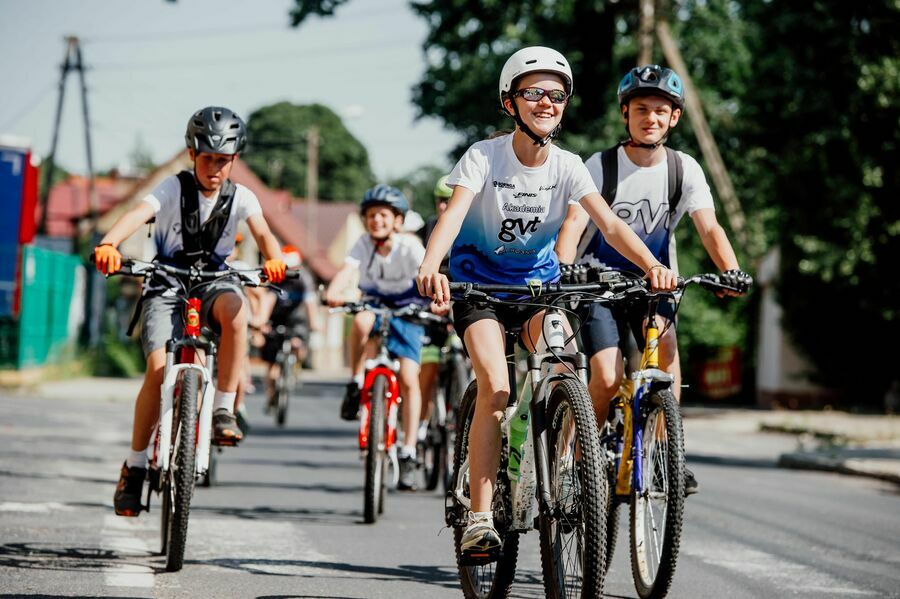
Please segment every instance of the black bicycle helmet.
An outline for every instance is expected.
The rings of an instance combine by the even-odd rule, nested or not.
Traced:
[[[646,65],[633,68],[624,76],[619,85],[617,94],[620,105],[626,105],[630,99],[637,96],[652,95],[660,95],[670,100],[680,109],[684,110],[684,87],[681,79],[673,70],[655,65]]]
[[[402,191],[395,187],[384,184],[379,184],[366,191],[360,204],[360,212],[364,213],[367,208],[377,205],[382,205],[390,207],[394,212],[402,216],[406,214],[409,209],[409,203]]]
[[[245,123],[240,117],[228,108],[217,106],[210,106],[197,111],[191,118],[188,123],[185,136],[187,147],[193,149],[199,153],[213,153],[233,155],[242,151],[246,144],[247,137]]]

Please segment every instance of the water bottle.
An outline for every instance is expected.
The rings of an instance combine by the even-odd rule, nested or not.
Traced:
[[[520,466],[523,455],[523,449],[526,442],[529,425],[530,413],[526,405],[524,410],[517,410],[513,415],[510,422],[509,435],[509,454],[508,473],[511,481],[518,481],[520,478]]]

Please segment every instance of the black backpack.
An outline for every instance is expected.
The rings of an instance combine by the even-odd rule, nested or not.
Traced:
[[[173,256],[173,260],[178,266],[186,268],[199,263],[202,269],[219,268],[225,258],[217,256],[214,252],[228,222],[234,202],[236,187],[230,180],[226,180],[220,189],[218,199],[208,219],[204,223],[200,223],[200,215],[197,184],[192,172],[185,170],[177,174],[181,188],[181,231],[183,247]]]
[[[600,157],[603,176],[601,195],[611,208],[615,200],[618,184],[618,148],[624,144],[620,143],[602,152]],[[681,159],[676,151],[664,145],[667,157],[669,217],[674,215],[682,196],[683,176],[683,167]],[[586,228],[579,242],[576,260],[581,258],[598,230],[591,220]]]

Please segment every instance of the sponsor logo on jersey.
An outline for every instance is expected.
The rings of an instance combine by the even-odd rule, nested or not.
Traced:
[[[652,204],[649,199],[643,199],[633,203],[616,201],[612,208],[614,213],[625,222],[640,236],[644,237],[649,235],[661,227],[668,230],[669,226],[669,206],[667,201],[659,204],[654,212]]]
[[[492,185],[496,188],[501,189],[510,189],[514,190],[516,185],[509,183],[494,180]]]
[[[501,224],[501,228],[498,234],[498,239],[503,242],[510,243],[516,240],[518,236],[526,242],[531,236],[531,234],[536,232],[538,226],[541,222],[540,218],[536,216],[528,222],[521,218],[508,218],[503,220]]]
[[[510,246],[504,246],[500,245],[492,252],[496,255],[510,254],[521,255],[533,255],[537,254],[538,249],[530,248],[517,248]]]
[[[547,191],[552,190],[557,188],[557,184],[553,184],[549,185],[544,185],[540,186],[539,191]]]
[[[537,193],[527,192],[516,192],[513,197],[516,199],[525,197],[528,198],[533,198],[537,197]]]
[[[521,204],[504,203],[501,209],[505,212],[521,213],[540,214],[544,214],[547,210],[546,206],[532,206]]]

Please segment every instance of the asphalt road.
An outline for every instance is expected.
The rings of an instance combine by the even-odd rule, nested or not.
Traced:
[[[262,413],[259,395],[247,400],[253,428],[243,446],[221,453],[218,487],[197,489],[192,506],[185,569],[167,574],[159,550],[159,502],[139,518],[117,518],[110,507],[115,482],[130,436],[132,402],[0,395],[0,597],[230,597],[289,598],[461,597],[453,557],[451,531],[443,529],[443,499],[436,493],[389,493],[384,516],[374,526],[362,523],[362,472],[353,425],[337,419],[339,387],[311,383],[292,404],[287,428],[279,429]],[[779,597],[900,597],[900,491],[891,484],[836,475],[776,469],[776,456],[796,443],[788,436],[759,433],[739,421],[690,411],[685,422],[689,464],[699,479],[702,492],[688,499],[680,560],[670,597],[710,598]],[[540,576],[537,532],[524,536],[513,597],[544,597]],[[627,544],[627,510],[622,510],[620,539],[605,589],[607,597],[634,598]]]

